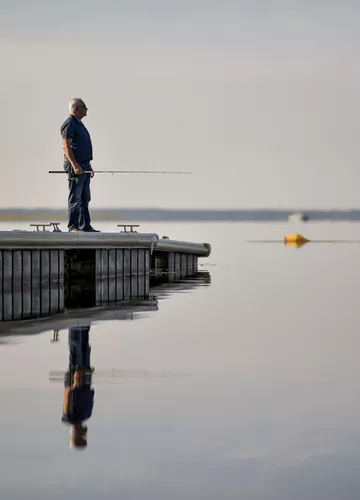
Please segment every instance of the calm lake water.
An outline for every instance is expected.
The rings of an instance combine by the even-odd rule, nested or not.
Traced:
[[[66,372],[68,364],[68,329],[60,328],[58,342],[50,342],[58,323],[47,320],[29,335],[4,335],[0,337],[0,392],[2,407],[0,418],[0,498],[10,500],[23,498],[41,500],[72,498],[80,499],[215,500],[358,500],[360,496],[359,314],[360,280],[360,225],[348,223],[306,224],[173,224],[143,223],[139,229],[176,239],[212,243],[212,255],[199,261],[199,270],[210,273],[211,285],[201,281],[182,287],[156,290],[157,306],[123,312],[123,318],[92,317],[90,331],[91,363],[95,368],[93,383],[95,393],[93,413],[88,422],[88,447],[81,451],[70,449],[69,427],[61,422],[64,386],[62,376],[51,380],[51,372]],[[285,236],[297,232],[315,240],[350,239],[355,243],[310,243],[299,249],[287,248],[281,242]],[[245,240],[276,240],[280,243],[248,244]],[[97,224],[101,230],[116,230],[116,224]],[[80,325],[83,319],[74,317],[69,321]],[[10,227],[20,228],[28,225],[15,224]]]

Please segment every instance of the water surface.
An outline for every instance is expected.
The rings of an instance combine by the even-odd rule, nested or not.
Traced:
[[[211,273],[211,282],[153,290],[158,306],[136,309],[116,318],[92,315],[90,332],[91,360],[98,376],[94,376],[95,400],[92,417],[88,420],[88,447],[81,452],[69,448],[69,428],[62,423],[63,382],[53,374],[67,370],[68,356],[68,322],[59,332],[58,342],[51,342],[58,323],[47,320],[30,333],[5,334],[0,337],[0,391],[2,410],[0,417],[1,497],[8,500],[23,498],[41,500],[75,497],[79,499],[193,499],[302,500],[312,498],[323,500],[354,500],[360,498],[360,467],[359,344],[359,288],[360,225],[349,223],[292,225],[287,223],[249,224],[175,224],[143,223],[139,229],[176,239],[212,243],[212,255],[199,261],[199,270]],[[281,243],[284,236],[298,231],[310,239],[354,239],[354,244],[309,243],[300,249],[288,248]],[[244,240],[280,240],[276,243],[250,244]],[[84,314],[79,314],[70,320],[76,325],[84,322]],[[116,224],[102,224],[102,230],[116,230]]]

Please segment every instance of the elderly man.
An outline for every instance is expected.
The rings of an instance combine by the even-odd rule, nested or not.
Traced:
[[[88,206],[91,198],[90,189],[90,181],[94,174],[90,163],[93,158],[92,144],[89,132],[81,121],[87,114],[87,108],[83,100],[79,98],[75,98],[70,101],[69,106],[70,115],[65,121],[61,127],[61,135],[63,139],[64,163],[64,169],[68,174],[69,193],[68,198],[68,229],[72,232],[98,232],[91,225],[89,210]]]

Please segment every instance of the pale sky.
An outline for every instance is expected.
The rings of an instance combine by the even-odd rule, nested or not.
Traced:
[[[97,175],[92,184],[92,207],[223,208],[244,208],[249,207],[360,208],[359,134],[360,42],[360,7],[357,1],[252,0],[246,1],[197,0],[177,2],[169,0],[86,1],[0,0],[1,120],[0,124],[1,190],[0,207],[67,207],[67,176],[48,175],[48,169],[62,169],[60,125],[68,117],[68,101],[73,97],[82,97],[90,109],[84,123],[91,134],[94,148],[93,169],[181,170],[194,172],[192,176]]]

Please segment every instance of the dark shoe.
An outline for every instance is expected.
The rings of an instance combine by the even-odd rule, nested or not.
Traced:
[[[97,230],[92,227],[90,227],[86,229],[83,229],[83,232],[102,232],[98,230]]]

